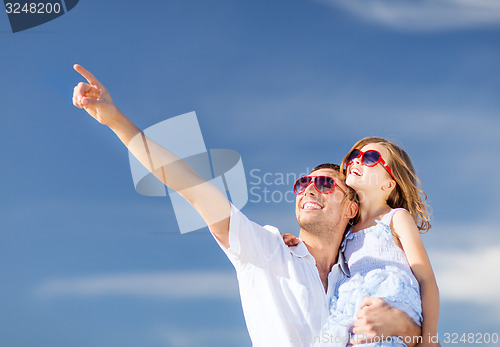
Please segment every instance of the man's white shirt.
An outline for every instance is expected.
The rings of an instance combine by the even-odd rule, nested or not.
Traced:
[[[232,205],[231,207],[229,234],[229,246],[228,250],[215,238],[236,269],[243,311],[250,337],[254,346],[308,346],[326,341],[327,337],[321,335],[321,329],[328,316],[330,299],[334,292],[336,283],[344,273],[339,263],[333,266],[328,278],[328,289],[326,294],[314,259],[302,241],[295,247],[286,246],[277,228],[269,226],[263,227],[251,221]]]

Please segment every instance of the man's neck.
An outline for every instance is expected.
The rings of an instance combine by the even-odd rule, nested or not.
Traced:
[[[311,255],[315,258],[319,274],[326,293],[328,286],[328,276],[332,268],[336,264],[338,257],[338,251],[343,237],[343,233],[333,233],[329,235],[318,235],[310,233],[305,230],[301,230],[299,236],[306,246]]]

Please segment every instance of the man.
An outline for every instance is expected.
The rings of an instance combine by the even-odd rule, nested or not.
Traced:
[[[89,83],[79,83],[75,88],[73,96],[74,105],[85,110],[98,121],[111,129],[143,165],[165,184],[179,193],[200,213],[217,241],[235,267],[237,272],[243,309],[250,337],[255,346],[306,346],[322,342],[335,342],[326,336],[320,336],[321,328],[329,313],[328,305],[337,279],[348,274],[343,262],[337,262],[339,247],[349,220],[356,215],[357,206],[336,169],[329,166],[322,166],[297,183],[296,215],[300,227],[299,242],[295,247],[286,247],[278,230],[272,227],[262,227],[250,221],[228,201],[224,195],[212,184],[203,180],[190,166],[171,152],[147,138],[114,104],[106,88],[89,72],[77,64],[75,68]],[[420,335],[420,328],[404,313],[396,310],[380,300],[367,298],[359,313],[354,332],[371,336],[409,336]]]

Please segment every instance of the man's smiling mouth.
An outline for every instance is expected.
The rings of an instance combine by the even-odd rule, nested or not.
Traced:
[[[318,210],[322,209],[322,206],[320,204],[313,202],[307,202],[303,204],[302,209],[307,210]]]

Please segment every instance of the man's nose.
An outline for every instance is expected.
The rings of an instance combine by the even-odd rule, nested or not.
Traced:
[[[304,194],[310,195],[308,194],[315,195],[317,192],[316,188],[314,182],[314,181],[311,181],[308,186],[304,189]]]

